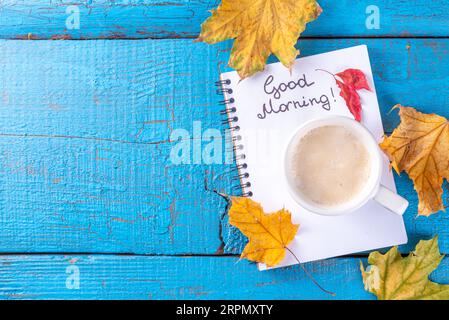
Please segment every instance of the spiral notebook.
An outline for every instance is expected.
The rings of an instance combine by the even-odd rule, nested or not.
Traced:
[[[361,98],[363,111],[362,122],[380,142],[384,133],[372,75],[367,47],[362,45],[354,47],[297,59],[291,71],[279,63],[268,64],[264,71],[242,81],[236,72],[228,72],[220,75],[219,90],[224,96],[225,110],[231,130],[234,143],[235,156],[243,194],[262,204],[265,212],[274,212],[284,207],[292,213],[293,222],[300,224],[297,235],[289,247],[302,262],[312,261],[407,243],[407,237],[402,217],[392,213],[372,200],[356,212],[341,216],[329,217],[316,215],[299,206],[291,197],[284,179],[282,169],[283,152],[289,139],[297,128],[306,121],[329,115],[341,115],[353,118],[340,95],[340,91],[332,75],[350,68],[361,69],[366,76],[372,91],[358,91]],[[385,156],[381,183],[395,191],[395,184],[388,160]],[[284,260],[279,266],[285,266],[298,263],[288,251]],[[265,265],[259,265],[259,269],[265,269]]]

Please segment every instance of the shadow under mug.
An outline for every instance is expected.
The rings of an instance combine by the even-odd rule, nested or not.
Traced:
[[[284,155],[284,173],[290,193],[294,200],[304,208],[314,213],[327,216],[334,216],[346,214],[354,211],[360,208],[372,199],[395,214],[402,215],[408,207],[408,201],[381,184],[381,179],[383,162],[380,149],[376,141],[370,132],[360,123],[352,119],[341,116],[331,116],[307,122],[297,129],[292,136],[287,145]],[[358,194],[348,201],[338,205],[332,206],[328,206],[320,205],[308,199],[297,190],[292,172],[292,161],[295,150],[300,140],[309,132],[314,129],[323,126],[342,126],[351,132],[354,136],[358,138],[365,147],[370,156],[371,170],[368,180]]]

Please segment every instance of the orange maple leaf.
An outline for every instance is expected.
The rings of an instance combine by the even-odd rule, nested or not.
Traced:
[[[435,114],[426,114],[416,111],[414,108],[397,105],[393,108],[399,108],[399,114],[401,119],[401,123],[393,132],[390,137],[386,137],[380,145],[389,158],[392,166],[398,173],[405,171],[413,181],[415,190],[417,191],[419,200],[418,213],[420,215],[428,216],[440,210],[444,210],[442,198],[443,188],[442,190],[443,178],[449,180],[449,123],[447,119]]]
[[[278,264],[284,259],[287,246],[294,238],[300,225],[291,223],[291,213],[284,209],[268,214],[264,212],[260,204],[248,198],[240,197],[231,197],[232,205],[229,212],[230,220],[230,224],[238,228],[249,240],[240,257],[254,261],[267,264],[265,265],[272,267]]]

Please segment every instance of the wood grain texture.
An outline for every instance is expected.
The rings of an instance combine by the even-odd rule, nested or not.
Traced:
[[[1,59],[0,73],[6,81],[1,83],[0,140],[3,147],[0,156],[0,206],[1,252],[129,252],[152,253],[215,253],[219,246],[219,219],[225,205],[220,197],[204,189],[208,181],[212,179],[217,186],[227,186],[230,175],[219,175],[225,170],[209,165],[173,165],[168,162],[171,148],[170,135],[173,128],[191,129],[193,120],[201,120],[204,127],[221,127],[218,111],[218,97],[210,92],[214,76],[210,66],[200,59],[192,59],[197,49],[190,40],[178,41],[147,41],[13,42],[0,42]],[[216,61],[216,49],[203,47],[203,60]]]
[[[325,294],[314,285],[299,266],[260,272],[255,265],[244,261],[238,262],[238,257],[150,257],[144,256],[64,255],[0,256],[0,299],[371,299],[376,298],[364,290],[359,267],[360,260],[356,258],[340,258],[305,264],[308,271],[327,289],[336,292],[336,297]],[[437,270],[431,275],[431,279],[440,283],[449,283],[449,259],[445,258]],[[79,289],[70,289],[66,285],[66,280],[79,271]],[[361,261],[366,264],[366,258]]]
[[[168,2],[160,0],[141,0],[119,1],[102,0],[94,1],[89,0],[79,1],[47,0],[42,1],[24,0],[7,0],[0,3],[0,38],[7,39],[71,39],[176,38],[196,38],[199,32],[201,23],[210,15],[208,11],[217,6],[220,0],[175,0]],[[405,0],[379,0],[374,2],[370,0],[355,1],[351,0],[334,1],[330,0],[318,1],[324,10],[320,18],[309,25],[303,36],[310,37],[374,37],[380,36],[413,37],[447,37],[449,29],[449,0],[428,1],[424,0],[416,0],[412,2]],[[380,24],[378,29],[368,29],[365,24],[371,13],[370,6],[377,5],[380,15]],[[79,28],[72,29],[72,24],[65,23],[72,13],[66,11],[71,4],[78,7],[80,19]]]
[[[226,64],[229,54],[229,42],[215,46],[194,43],[190,40],[173,40],[99,41],[0,41],[0,75],[4,80],[0,85],[0,142],[3,146],[0,159],[0,252],[76,252],[170,254],[216,254],[225,244],[225,252],[239,252],[244,242],[235,229],[228,228],[225,212],[226,202],[210,190],[232,193],[232,165],[173,165],[169,159],[171,147],[177,143],[169,139],[174,129],[185,129],[192,133],[193,121],[201,120],[202,128],[222,129],[218,101],[213,85],[221,71],[227,70]],[[364,43],[369,47],[385,128],[390,132],[398,122],[397,115],[388,113],[391,106],[399,102],[448,117],[448,89],[449,65],[446,59],[449,41],[445,39],[402,39],[374,40],[343,39],[326,41],[305,40],[300,43],[304,56]],[[449,218],[443,213],[427,218],[416,218],[417,197],[406,175],[396,179],[400,193],[410,200],[411,206],[405,216],[410,244],[402,248],[407,252],[419,239],[439,233],[442,251],[449,252]]]

